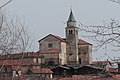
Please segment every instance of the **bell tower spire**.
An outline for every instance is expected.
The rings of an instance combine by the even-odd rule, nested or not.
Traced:
[[[72,9],[70,9],[70,12],[67,23],[67,27],[76,27],[76,23],[73,13]]]
[[[67,50],[67,63],[70,64],[77,64],[78,62],[78,40],[79,42],[78,33],[78,27],[76,27],[76,23],[73,13],[72,9],[71,9],[69,17],[67,23],[67,27],[65,28],[66,32],[66,41],[68,42],[66,52]]]
[[[72,8],[69,16],[68,21],[69,22],[71,21],[76,22],[73,14],[72,10]]]

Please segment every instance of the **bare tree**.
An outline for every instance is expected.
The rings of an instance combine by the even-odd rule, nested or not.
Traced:
[[[84,31],[89,33],[89,36],[82,35],[85,37],[89,38],[94,41],[95,41],[96,45],[95,46],[96,50],[97,50],[103,46],[105,45],[109,45],[120,49],[120,26],[119,22],[113,19],[111,19],[110,23],[107,23],[103,22],[105,23],[101,26],[84,26],[82,23],[80,28],[83,32]]]
[[[80,23],[81,26],[80,27],[81,30],[89,33],[89,36],[83,36],[89,38],[96,42],[95,50],[97,50],[102,47],[105,46],[106,48],[106,44],[108,47],[109,45],[114,47],[118,49],[115,50],[120,50],[120,25],[119,21],[115,20],[116,19],[110,19],[112,20],[108,23],[107,24],[104,20],[103,25],[99,26],[86,26]],[[120,0],[108,0],[119,4],[120,4]]]
[[[120,0],[108,0],[119,4],[120,4]]]
[[[8,17],[4,12],[3,14],[1,10],[0,19],[0,53],[15,53],[19,52],[18,53],[24,52],[28,49],[29,41],[30,43],[29,38],[27,31],[28,33],[27,28],[25,22],[21,20],[17,17],[16,18]]]

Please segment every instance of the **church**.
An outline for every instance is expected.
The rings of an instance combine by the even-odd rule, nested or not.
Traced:
[[[92,64],[92,44],[79,38],[79,28],[77,27],[77,23],[74,17],[73,12],[71,9],[68,19],[67,24],[65,28],[65,31],[66,35],[65,33],[66,38],[63,38],[59,36],[53,34],[49,34],[43,38],[38,41],[39,43],[39,51],[40,55],[44,56],[44,58],[43,58],[41,63],[51,65],[70,65],[68,64],[72,65],[77,64],[83,65]]]

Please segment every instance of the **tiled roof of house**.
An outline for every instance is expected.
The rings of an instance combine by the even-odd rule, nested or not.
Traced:
[[[40,51],[40,53],[45,54],[50,54],[59,53],[60,51],[61,50],[54,49],[50,49],[45,51]]]
[[[51,53],[57,53],[61,51],[54,49],[50,49],[46,52]]]
[[[1,65],[12,66],[27,66],[38,65],[38,64],[32,61],[28,61],[16,60],[3,60],[1,61],[0,62],[0,67]]]
[[[37,69],[31,69],[33,73],[37,73],[35,74],[40,73],[54,73],[48,68],[41,68],[43,69],[39,68],[35,68]]]
[[[109,62],[107,61],[93,61],[92,64],[107,64]]]
[[[27,72],[30,68],[30,66],[23,66],[25,67],[21,66],[11,66],[13,71],[21,71],[23,73],[21,74],[26,74]],[[31,64],[31,66],[32,66],[32,65]]]
[[[99,67],[88,65],[84,65],[86,66],[82,66],[75,69],[81,69],[86,67],[89,68],[95,69],[99,69],[103,70],[104,69]]]
[[[108,68],[108,70],[106,71],[113,72],[118,72],[118,68]]]
[[[120,74],[116,74],[118,75],[112,75],[112,77],[106,77],[106,78],[98,76],[91,76],[79,75],[75,75],[71,77],[67,77],[55,78],[46,78],[46,80],[120,80]],[[11,77],[0,77],[0,80],[13,80],[11,79],[18,80],[26,80],[30,77],[28,76],[23,75],[23,76],[13,78]],[[37,76],[31,76],[34,77],[38,79]]]
[[[69,70],[70,68],[66,66],[58,66],[54,68],[51,70],[59,69],[57,68],[62,69]]]
[[[22,53],[10,54],[1,55],[0,58],[0,60],[12,60],[17,59],[28,58],[41,57],[39,54],[40,53],[34,52],[28,52],[26,53]]]
[[[97,76],[93,76],[79,75],[75,75],[71,77],[69,77],[57,78],[47,79],[50,80],[120,80],[120,75],[118,74],[119,75],[114,75],[111,77],[105,77]]]
[[[31,52],[23,53],[9,54],[2,55],[0,56],[0,60],[19,60],[25,58],[39,58],[37,57],[41,58],[44,57],[40,54],[49,54],[53,53],[52,54],[61,52],[59,51],[61,50],[53,49],[49,49],[48,51],[44,51],[38,52],[40,51],[36,52]]]

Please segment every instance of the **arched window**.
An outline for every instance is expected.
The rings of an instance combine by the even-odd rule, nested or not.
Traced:
[[[69,35],[71,32],[71,30],[69,30]]]
[[[73,34],[73,30],[69,30],[69,34]]]
[[[73,30],[71,30],[71,34],[73,34]]]
[[[78,30],[76,30],[76,34],[78,35]]]

